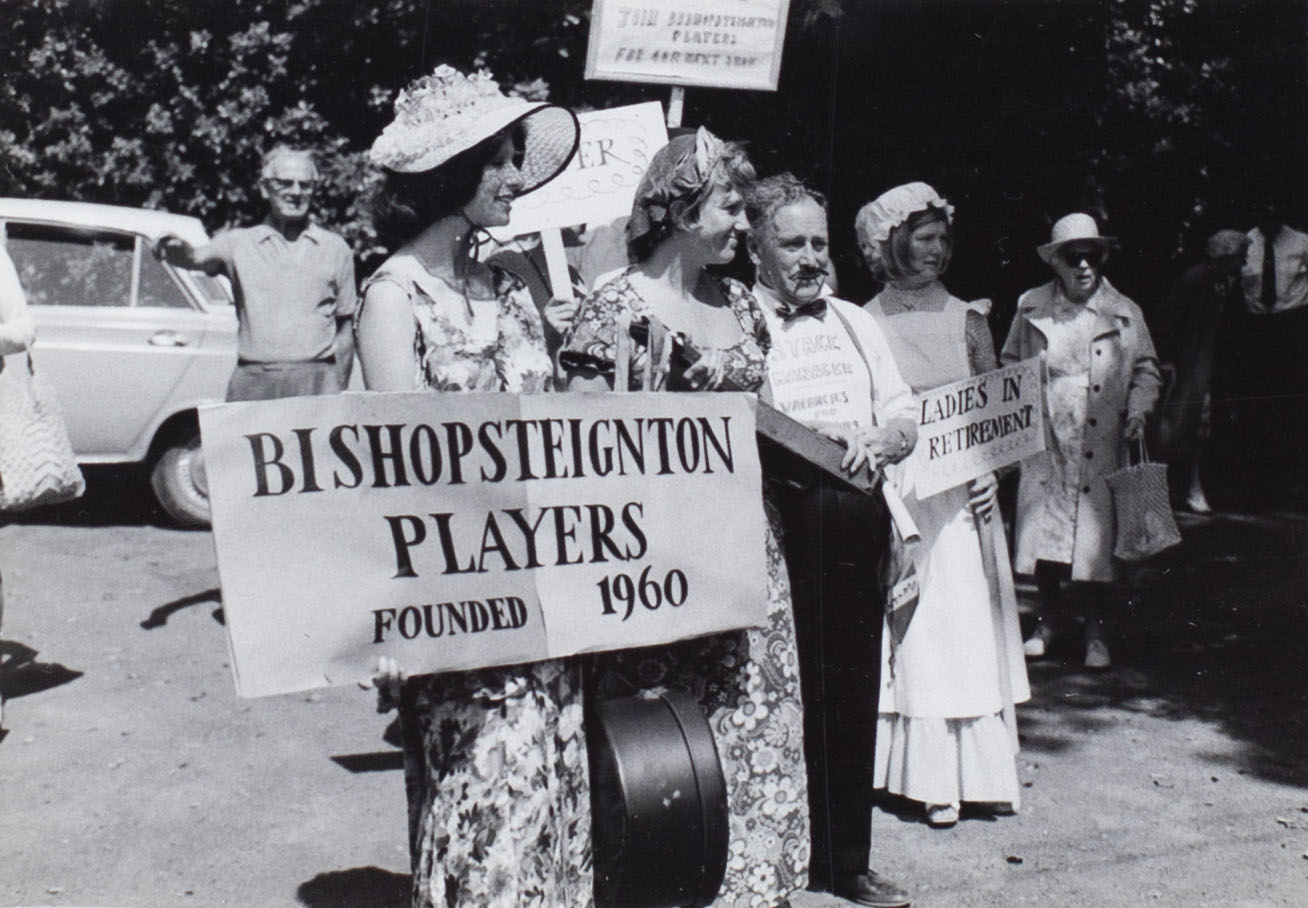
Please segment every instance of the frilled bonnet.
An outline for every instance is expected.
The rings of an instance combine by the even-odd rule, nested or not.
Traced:
[[[892,229],[903,224],[914,213],[934,208],[943,212],[948,223],[953,224],[954,206],[936,192],[933,187],[923,182],[910,182],[888,190],[866,205],[859,213],[859,219],[866,231],[866,239],[880,243],[887,242]]]

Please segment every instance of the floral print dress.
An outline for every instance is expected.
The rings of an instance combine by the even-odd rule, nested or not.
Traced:
[[[768,627],[716,635],[663,646],[628,650],[597,656],[597,692],[602,696],[665,688],[683,689],[696,696],[709,719],[726,780],[729,817],[729,857],[724,882],[714,905],[735,908],[774,908],[806,885],[810,847],[798,661],[790,594],[775,510],[767,509]],[[560,354],[564,365],[613,373],[618,317],[624,311],[638,317],[650,311],[624,273],[590,295],[580,307],[572,333]],[[743,329],[740,341],[725,351],[727,377],[739,386],[756,391],[766,378],[767,333],[761,310],[749,290],[736,280],[722,279],[721,292]],[[634,345],[633,360],[645,354],[639,343]],[[640,369],[632,367],[633,381],[639,382]]]
[[[405,773],[409,804],[414,908],[585,908],[593,904],[589,791],[579,665],[570,660],[550,660],[525,665],[413,677],[404,683],[400,706],[405,742]],[[416,387],[437,391],[539,391],[548,389],[553,368],[545,349],[541,319],[523,282],[493,266],[494,298],[459,300],[412,257],[399,253],[386,262],[365,284],[364,291],[384,281],[404,289],[413,305]]]

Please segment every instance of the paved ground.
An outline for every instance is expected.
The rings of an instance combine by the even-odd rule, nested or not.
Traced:
[[[405,905],[407,886],[403,788],[397,752],[384,743],[370,693],[353,688],[255,700],[238,700],[230,678],[210,536],[156,527],[121,477],[100,478],[89,500],[0,530],[0,557],[8,606],[0,649],[0,686],[9,698],[0,746],[0,906],[308,906],[312,908],[388,908]],[[1072,661],[1033,665],[1034,700],[1021,709],[1023,810],[1012,818],[968,817],[949,831],[930,830],[912,810],[889,803],[873,818],[877,867],[909,885],[920,908],[1003,906],[1308,906],[1308,683],[1308,514],[1226,515],[1184,521],[1185,547],[1135,575],[1118,605],[1118,668],[1092,676]],[[802,893],[795,908],[826,908],[840,903],[828,897]]]

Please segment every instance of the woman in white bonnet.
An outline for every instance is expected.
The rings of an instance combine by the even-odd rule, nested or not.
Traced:
[[[570,110],[504,96],[487,72],[467,76],[446,65],[399,94],[395,118],[370,149],[372,162],[383,170],[384,182],[374,202],[374,223],[394,252],[366,282],[357,321],[357,349],[367,389],[395,391],[537,391],[548,389],[553,371],[537,309],[522,281],[473,257],[480,231],[508,223],[513,198],[557,176],[577,150],[578,125]],[[415,908],[521,908],[573,908],[592,904],[589,801],[579,668],[573,660],[552,660],[500,668],[402,678],[393,660],[384,660],[377,681],[384,708],[398,702],[404,738]]]
[[[1038,623],[1024,645],[1029,658],[1045,657],[1055,639],[1066,634],[1070,620],[1063,607],[1063,582],[1069,579],[1080,586],[1086,668],[1109,669],[1111,657],[1103,620],[1104,584],[1116,578],[1114,508],[1105,477],[1123,465],[1125,441],[1143,439],[1147,420],[1157,401],[1161,380],[1154,346],[1140,308],[1109,283],[1102,273],[1114,241],[1100,235],[1096,221],[1087,213],[1072,213],[1054,223],[1050,241],[1036,251],[1054,273],[1054,280],[1023,293],[1000,359],[1006,364],[1039,355],[1044,368],[1047,450],[1022,462],[1015,527],[1015,571],[1035,575],[1038,592]]]
[[[955,824],[963,801],[988,805],[993,812],[1013,812],[1020,803],[1014,704],[1030,698],[1009,563],[996,503],[996,476],[991,473],[925,498],[915,493],[912,459],[887,469],[887,480],[896,484],[921,533],[920,542],[902,544],[920,583],[917,604],[887,610],[884,628],[874,776],[878,786],[924,804],[926,821],[937,828]],[[883,328],[902,374],[916,394],[996,368],[996,355],[985,317],[989,302],[967,303],[952,296],[940,281],[952,254],[953,207],[926,183],[912,182],[891,189],[860,210],[855,223],[860,245],[873,274],[887,286],[866,306]]]

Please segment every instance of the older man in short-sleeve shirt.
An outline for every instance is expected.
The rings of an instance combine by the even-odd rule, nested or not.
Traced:
[[[155,246],[159,254],[175,265],[228,276],[233,285],[238,318],[238,362],[227,391],[227,400],[252,400],[335,393],[346,385],[353,357],[352,319],[357,305],[353,256],[343,238],[309,221],[309,206],[318,175],[310,154],[279,145],[265,156],[259,190],[269,204],[269,215],[261,225],[224,231],[199,250],[174,236],[161,237]]]

